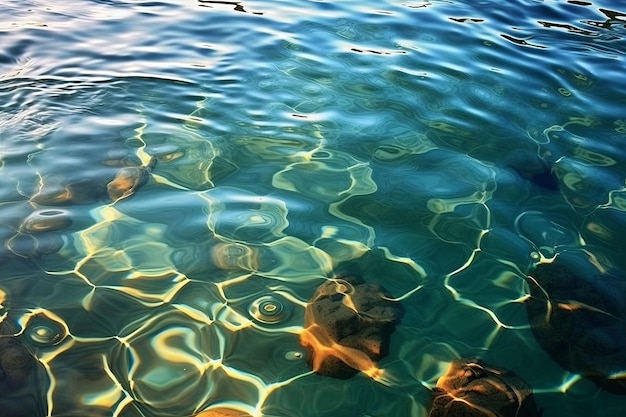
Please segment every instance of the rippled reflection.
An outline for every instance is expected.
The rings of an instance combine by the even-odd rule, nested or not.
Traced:
[[[0,55],[0,361],[0,415],[17,416],[209,417],[216,416],[427,416],[438,389],[499,412],[532,396],[546,415],[618,415],[625,406],[620,394],[622,353],[613,332],[624,327],[619,289],[623,287],[623,228],[626,221],[624,85],[625,13],[606,1],[473,3],[457,1],[409,2],[174,1],[133,3],[77,1],[6,5],[0,25],[4,48]],[[615,352],[617,360],[561,361],[557,353],[582,347]],[[559,274],[534,276],[546,266],[562,263],[573,270],[574,290]],[[342,379],[327,377],[327,358],[349,368]],[[569,323],[571,316],[602,324],[583,333]],[[320,314],[319,299],[329,299],[332,320]],[[395,322],[395,331],[379,336],[380,322]],[[555,333],[569,337],[565,346],[552,339]],[[366,284],[349,283],[346,276],[360,276]]]

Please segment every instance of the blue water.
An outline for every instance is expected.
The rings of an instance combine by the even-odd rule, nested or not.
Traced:
[[[524,278],[534,264],[560,256],[599,270],[624,271],[626,205],[626,7],[618,1],[271,1],[1,1],[0,25],[0,313],[13,334],[36,360],[35,371],[16,393],[0,385],[0,415],[39,416],[189,416],[224,403],[255,416],[427,416],[430,389],[455,357],[478,356],[492,365],[514,371],[532,387],[543,416],[619,416],[626,407],[626,396],[613,394],[558,366],[537,344],[530,329],[523,300],[529,291]],[[386,288],[406,311],[391,338],[389,354],[378,364],[387,377],[377,382],[361,374],[345,381],[310,373],[299,339],[306,303],[324,279],[348,272]],[[287,314],[277,322],[260,322],[249,306],[266,295],[283,304]],[[123,199],[111,198],[106,185],[127,168],[138,182]]]

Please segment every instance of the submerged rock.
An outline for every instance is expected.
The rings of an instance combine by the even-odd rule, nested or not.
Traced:
[[[559,191],[559,181],[554,172],[551,166],[550,166],[543,160],[538,163],[531,161],[525,161],[516,165],[511,165],[511,168],[519,175],[533,184],[544,189],[551,191]]]
[[[107,192],[110,199],[114,202],[130,197],[141,187],[146,183],[156,162],[156,158],[152,157],[146,166],[134,166],[121,168],[117,173],[114,179],[107,184]]]
[[[56,176],[43,178],[39,188],[35,194],[31,197],[30,201],[38,205],[55,206],[71,204],[89,204],[102,200],[107,190],[102,182],[95,178],[82,178],[75,180],[68,180],[64,178]]]
[[[114,164],[109,160],[105,161],[106,169],[95,170],[79,174],[72,172],[74,176],[81,175],[78,179],[57,176],[43,177],[36,193],[31,197],[30,201],[38,205],[55,206],[71,204],[89,204],[109,199],[114,202],[130,197],[147,182],[157,159],[152,157],[146,165],[133,165],[119,166]],[[119,164],[130,163],[130,158],[119,159]],[[112,173],[112,167],[118,168],[113,177]]]
[[[38,376],[41,366],[33,354],[26,349],[14,335],[9,325],[4,321],[0,321],[0,414],[4,417],[30,417],[43,416],[43,407],[36,398],[42,394],[38,389],[40,385],[38,381]]]
[[[7,337],[5,336],[0,338],[0,392],[4,393],[20,389],[26,385],[31,370],[35,365],[35,360],[21,344],[13,337]]]
[[[524,381],[508,370],[488,367],[478,359],[454,359],[450,364],[446,374],[440,377],[432,393],[433,399],[428,417],[537,417],[541,414],[537,409],[532,394],[532,390]]]
[[[402,313],[401,305],[390,300],[384,289],[377,285],[367,284],[355,277],[350,276],[329,280],[321,285],[317,290],[306,307],[304,328],[300,336],[300,342],[308,351],[309,365],[318,374],[340,378],[348,378],[361,371],[373,378],[377,378],[381,372],[374,363],[387,355],[390,335]]]
[[[62,236],[53,232],[47,232],[45,233],[32,234],[24,233],[18,233],[9,239],[8,239],[4,246],[14,255],[25,258],[35,257],[57,253],[63,247],[64,243]]]
[[[63,229],[71,225],[72,220],[68,212],[64,210],[54,209],[44,209],[42,210],[36,210],[24,219],[20,226],[20,229],[28,233],[38,233]]]
[[[70,226],[72,222],[70,212],[54,208],[47,208],[33,211],[18,224],[17,219],[24,214],[8,210],[3,213],[5,222],[0,229],[0,258],[10,259],[15,257],[30,258],[57,253],[64,246],[65,242],[63,235],[60,231]],[[16,206],[30,211],[33,208],[26,204],[26,207]]]
[[[530,298],[525,302],[532,330],[538,342],[547,353],[563,368],[590,378],[607,390],[615,393],[626,394],[626,279],[609,274],[585,277],[576,274],[566,266],[555,262],[538,265],[527,278],[530,289]]]

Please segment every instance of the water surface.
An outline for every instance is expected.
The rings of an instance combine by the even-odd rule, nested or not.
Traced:
[[[0,405],[44,416],[189,416],[214,405],[228,404],[256,416],[426,416],[430,391],[452,358],[474,356],[513,371],[531,385],[544,416],[611,416],[626,408],[626,397],[601,391],[594,384],[559,367],[534,341],[523,301],[529,292],[524,277],[535,263],[559,255],[598,269],[625,270],[623,227],[626,223],[626,116],[626,9],[616,1],[250,1],[3,1],[0,22],[0,270],[0,312],[38,362],[35,394],[1,397]],[[298,341],[306,303],[324,279],[351,272],[386,288],[406,311],[392,338],[389,355],[379,363],[387,378],[379,382],[361,375],[343,381],[311,374]],[[106,185],[129,167],[147,176],[129,197],[113,201]],[[260,320],[249,307],[268,295],[287,311],[277,322]]]

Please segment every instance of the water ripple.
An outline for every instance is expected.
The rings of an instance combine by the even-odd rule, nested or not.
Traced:
[[[36,402],[45,415],[188,416],[223,407],[258,417],[265,415],[426,416],[430,391],[453,358],[476,356],[517,371],[543,394],[537,397],[548,414],[618,415],[624,398],[606,394],[587,381],[568,376],[536,348],[525,310],[527,270],[556,256],[600,270],[625,269],[622,251],[626,209],[623,96],[626,14],[613,1],[359,1],[168,1],[72,0],[7,4],[0,21],[0,216],[0,317],[4,339],[23,345],[41,364]],[[320,283],[343,274],[355,274],[389,289],[391,299],[407,310],[381,365],[394,389],[359,376],[342,382],[311,374],[298,341],[307,301]],[[113,201],[106,191],[115,178],[133,195]],[[0,400],[4,412],[24,400],[17,394]]]

